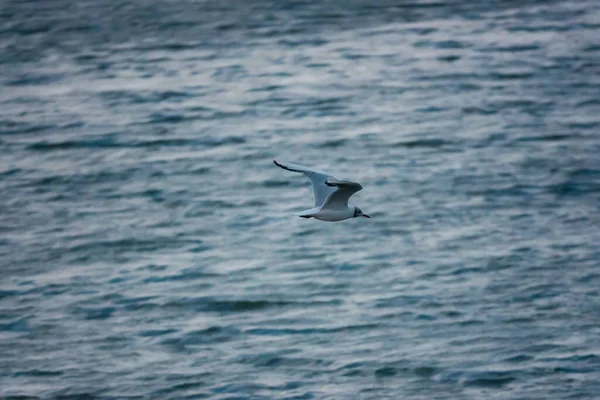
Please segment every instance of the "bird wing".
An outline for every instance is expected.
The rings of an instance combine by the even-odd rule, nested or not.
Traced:
[[[319,207],[323,205],[328,196],[335,191],[335,188],[327,185],[324,183],[329,179],[337,180],[336,178],[325,172],[309,168],[301,165],[290,163],[281,163],[275,160],[274,159],[274,164],[286,170],[303,174],[308,177],[312,184],[313,194],[315,202],[315,207]]]
[[[328,187],[332,187],[336,189],[326,198],[322,208],[337,209],[345,209],[348,205],[348,199],[355,193],[363,189],[359,183],[350,181],[343,181],[335,179],[327,179],[325,183]]]

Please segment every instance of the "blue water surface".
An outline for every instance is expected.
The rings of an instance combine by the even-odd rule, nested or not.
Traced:
[[[600,393],[600,3],[590,0],[544,1],[462,1],[448,0],[366,1],[50,0],[3,0],[0,7],[0,394],[3,399],[597,399]],[[313,206],[307,180],[272,165],[273,158],[310,165],[362,183],[365,188],[351,199],[373,218],[331,223],[296,218],[290,214]]]

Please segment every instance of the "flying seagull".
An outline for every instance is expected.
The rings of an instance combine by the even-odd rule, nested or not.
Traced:
[[[369,215],[363,213],[361,209],[355,206],[348,204],[348,199],[355,193],[361,190],[362,186],[358,183],[349,181],[340,180],[325,172],[312,169],[308,167],[290,163],[281,163],[275,160],[274,164],[286,170],[303,174],[308,177],[312,184],[313,193],[315,202],[314,208],[293,214],[303,218],[313,218],[324,221],[334,222],[362,216],[370,219]]]

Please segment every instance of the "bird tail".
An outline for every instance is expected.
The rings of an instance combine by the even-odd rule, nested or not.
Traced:
[[[293,214],[293,215],[304,218],[310,218],[314,216],[319,211],[321,207],[316,207],[314,208],[296,213]]]

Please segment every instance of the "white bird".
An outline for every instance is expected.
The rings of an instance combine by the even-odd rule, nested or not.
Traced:
[[[311,180],[315,203],[314,208],[293,214],[303,218],[313,218],[324,221],[334,222],[362,216],[370,219],[369,215],[363,213],[361,209],[355,206],[348,204],[348,199],[355,193],[361,190],[362,186],[356,182],[340,180],[325,172],[299,165],[290,163],[281,163],[275,160],[274,164],[286,170],[304,174]]]

